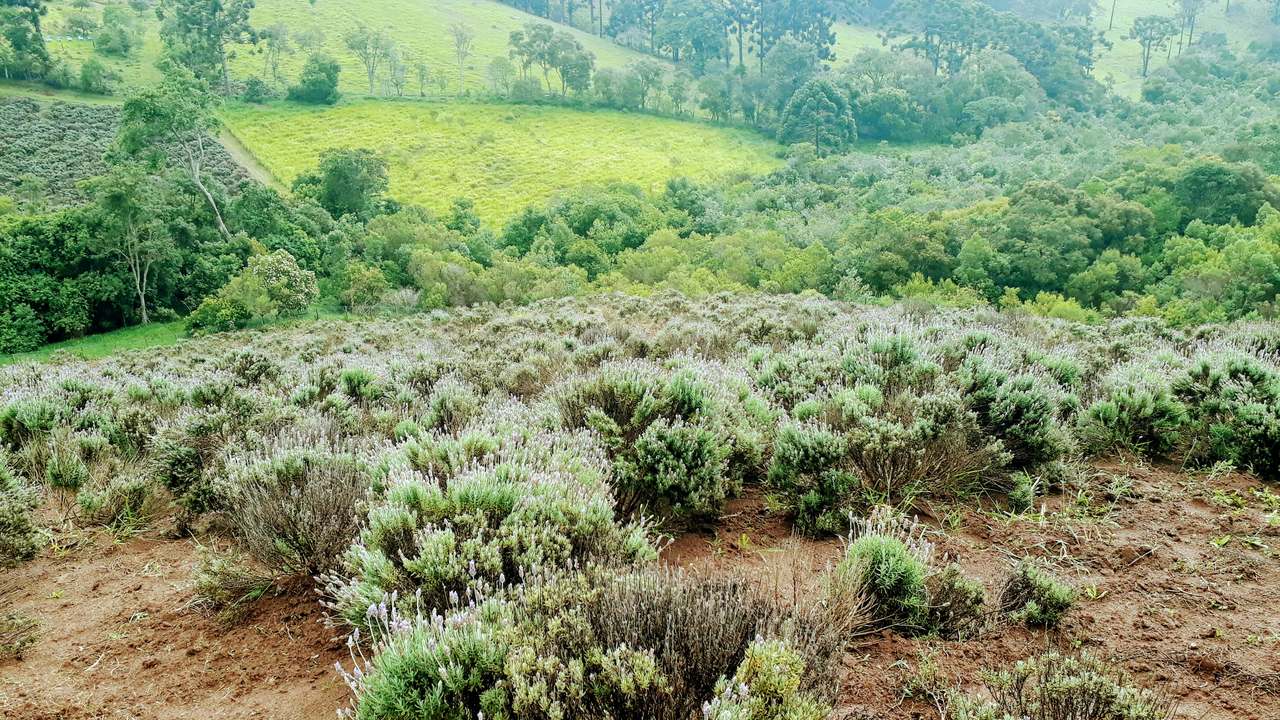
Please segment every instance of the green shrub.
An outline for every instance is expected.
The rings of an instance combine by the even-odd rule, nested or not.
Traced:
[[[270,85],[257,76],[250,76],[245,82],[245,86],[240,98],[243,102],[254,104],[263,104],[275,98],[275,94]]]
[[[1123,673],[1113,670],[1097,658],[1087,653],[1074,657],[1051,652],[1037,657],[1017,662],[1012,668],[985,671],[983,677],[991,699],[985,700],[961,696],[952,697],[946,720],[1013,720],[1017,718],[1036,718],[1042,720],[1173,720],[1176,704],[1171,699],[1155,691],[1134,687]]]
[[[453,376],[449,376],[442,379],[435,384],[427,401],[427,414],[425,421],[428,427],[449,432],[458,432],[479,412],[480,400],[474,386]]]
[[[356,628],[366,625],[366,610],[382,602],[384,595],[398,590],[405,599],[417,592],[427,608],[446,607],[451,596],[484,589],[537,569],[549,571],[579,563],[630,564],[656,557],[643,526],[618,522],[606,485],[602,463],[592,459],[593,449],[579,439],[536,436],[525,440],[511,439],[504,445],[501,456],[453,475],[429,476],[411,468],[392,466],[380,497],[370,506],[364,531],[344,557],[342,571],[328,579],[328,590],[338,615]],[[417,443],[413,452],[416,462],[444,469],[462,466],[458,461],[438,459],[455,453],[458,460],[472,453],[461,444]]]
[[[726,475],[726,462],[729,448],[725,447],[722,438],[712,431],[677,420],[673,423],[659,418],[635,441],[633,461],[618,464],[615,496],[619,507],[625,512],[640,508],[663,516],[686,517],[698,520],[715,520],[727,499],[739,491]]]
[[[1059,409],[1058,403],[1043,379],[1031,376],[1009,376],[975,361],[968,361],[964,369],[965,395],[970,408],[974,410],[983,429],[1000,440],[1004,449],[1011,453],[1010,467],[1017,469],[1032,467],[1060,459],[1068,450],[1068,435],[1058,422]]]
[[[1022,622],[1032,627],[1055,629],[1076,600],[1076,593],[1074,589],[1058,580],[1034,563],[1024,560],[1014,569],[1006,580],[1000,595],[1000,610],[1008,617],[1017,622]]]
[[[812,423],[787,423],[781,427],[777,435],[768,476],[769,487],[784,507],[790,511],[799,530],[808,534],[839,533],[847,523],[846,515],[853,503],[853,492],[858,486],[858,479],[851,473],[838,467],[847,447],[844,438],[827,427]]]
[[[927,592],[929,605],[926,625],[928,629],[945,637],[964,639],[975,636],[982,628],[986,619],[986,591],[981,582],[965,577],[957,565],[952,564],[939,573],[932,574],[927,581]]]
[[[849,545],[845,557],[834,571],[838,574],[850,574],[859,578],[862,586],[873,605],[873,611],[880,623],[912,629],[924,628],[929,607],[926,582],[929,574],[929,566],[901,540],[887,535],[868,534],[857,538]]]
[[[355,720],[458,720],[482,713],[484,717],[497,718],[511,717],[505,713],[506,696],[498,687],[503,675],[510,643],[509,633],[502,623],[480,617],[479,612],[453,616],[447,623],[441,618],[411,620],[409,629],[392,634],[380,644],[372,660],[357,674],[346,678],[356,691],[358,701],[353,714]]]
[[[288,91],[288,100],[313,104],[334,105],[339,98],[338,85],[340,66],[334,59],[324,53],[317,53],[308,57],[299,78],[298,84],[290,87]]]
[[[34,521],[32,514],[39,502],[39,495],[34,489],[27,486],[10,468],[5,458],[0,458],[0,567],[9,567],[35,556],[42,543],[41,534]]]
[[[145,477],[137,476],[114,477],[102,487],[82,489],[76,496],[82,520],[119,529],[138,528],[146,522],[155,510],[153,488]]]
[[[1177,446],[1188,418],[1186,408],[1172,396],[1166,388],[1140,387],[1132,385],[1124,385],[1113,390],[1109,396],[1092,404],[1081,416],[1078,431],[1086,447],[1093,452],[1104,452],[1125,449],[1154,457],[1167,457]]]
[[[1039,487],[1037,479],[1025,472],[1017,472],[1011,477],[1012,487],[1008,494],[1008,502],[1010,513],[1024,513],[1034,509]]]
[[[66,409],[50,400],[36,399],[13,401],[0,412],[0,438],[10,450],[19,450],[31,443],[48,437],[62,420]]]
[[[44,481],[49,487],[75,494],[89,481],[90,471],[77,450],[62,443],[58,443],[53,449],[45,466]]]
[[[187,332],[195,336],[230,331],[245,327],[252,319],[252,313],[248,307],[236,298],[220,296],[213,296],[203,300],[197,308],[186,319]]]
[[[1250,470],[1265,480],[1280,480],[1280,374],[1248,358],[1231,358],[1217,366],[1203,361],[1173,381],[1173,393],[1189,410],[1189,461],[1198,464],[1210,464],[1225,461]]]
[[[790,648],[785,641],[756,640],[748,648],[742,662],[732,678],[722,680],[717,687],[716,697],[703,708],[704,720],[823,720],[831,713],[832,708],[800,690],[805,664],[804,658]]]
[[[0,354],[29,352],[37,349],[45,343],[49,334],[44,323],[36,312],[27,304],[17,304],[0,315]]]
[[[642,363],[608,363],[597,372],[573,381],[553,393],[565,427],[590,429],[598,435],[618,470],[615,489],[620,512],[631,515],[649,511],[671,520],[702,519],[717,516],[726,500],[739,492],[743,478],[758,474],[765,441],[749,428],[764,417],[748,408],[750,391],[735,378],[719,376],[723,369],[713,366],[694,366],[665,374],[655,366]]]

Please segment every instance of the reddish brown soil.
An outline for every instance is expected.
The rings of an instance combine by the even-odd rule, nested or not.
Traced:
[[[267,598],[237,624],[228,624],[189,607],[196,550],[192,542],[139,538],[116,544],[108,537],[91,538],[90,545],[58,555],[50,553],[0,577],[0,583],[11,589],[12,610],[40,619],[41,635],[22,660],[0,664],[0,717],[16,720],[148,719],[295,719],[330,718],[345,700],[345,688],[332,665],[345,657],[345,646],[332,640],[334,633],[321,625],[322,614],[313,596]]]
[[[940,507],[925,522],[951,529],[937,537],[938,549],[996,592],[1002,574],[1021,556],[1039,557],[1085,592],[1060,632],[1047,633],[999,624],[975,640],[955,642],[880,634],[865,639],[847,658],[838,720],[938,718],[937,709],[925,698],[904,697],[904,688],[924,658],[937,667],[942,681],[978,688],[981,669],[1027,657],[1049,646],[1090,650],[1128,670],[1142,683],[1161,686],[1180,701],[1179,717],[1200,720],[1279,720],[1280,711],[1280,507],[1253,492],[1265,486],[1243,475],[1189,476],[1173,470],[1109,462],[1084,487],[1047,499],[1045,515],[1012,519],[996,511]],[[0,584],[16,588],[13,608],[41,619],[43,635],[22,661],[0,663],[0,717],[24,720],[99,718],[325,718],[345,702],[345,690],[332,667],[346,652],[322,624],[317,602],[306,595],[268,600],[232,626],[187,607],[196,548],[188,541],[136,539],[117,544],[103,537],[87,546],[40,558],[0,577]],[[684,534],[663,555],[668,564],[757,573],[783,589],[804,585],[841,556],[841,542],[797,539],[757,494],[733,503],[714,534]],[[1109,490],[1119,481],[1132,488],[1118,499]]]

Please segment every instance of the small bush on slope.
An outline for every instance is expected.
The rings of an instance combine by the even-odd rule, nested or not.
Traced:
[[[743,381],[715,365],[690,363],[672,373],[645,362],[607,363],[599,371],[570,382],[553,392],[566,428],[588,428],[600,437],[614,465],[614,486],[619,512],[630,515],[648,511],[667,518],[705,520],[717,517],[726,500],[739,492],[744,479],[758,474],[764,450],[758,428],[769,419]]]
[[[8,466],[6,455],[0,454],[0,568],[11,566],[34,557],[41,545],[41,535],[31,514],[38,505],[39,496],[35,490],[26,486]]]
[[[1172,720],[1175,714],[1175,703],[1159,693],[1130,686],[1126,677],[1088,653],[1073,657],[1051,652],[1035,658],[1018,662],[1011,668],[986,671],[983,675],[991,699],[985,700],[962,696],[953,697],[948,710],[947,720],[1015,720],[1021,718],[1035,718],[1041,720]]]
[[[806,664],[804,658],[792,650],[785,641],[756,640],[748,648],[745,657],[734,675],[718,684],[716,698],[702,707],[704,720],[825,720],[832,708],[799,689]]]
[[[1058,580],[1037,565],[1029,561],[1024,561],[1016,566],[1007,579],[1000,595],[1000,610],[1010,618],[1033,627],[1056,628],[1065,614],[1075,602],[1076,594],[1074,589]]]
[[[427,720],[477,716],[530,720],[561,718],[645,718],[649,720],[688,720],[706,703],[736,718],[779,718],[778,712],[794,712],[797,719],[825,716],[823,702],[831,697],[841,643],[823,638],[830,618],[819,612],[794,612],[748,581],[653,571],[619,575],[590,568],[585,573],[551,578],[528,577],[513,601],[485,598],[443,615],[400,617],[394,599],[371,612],[378,653],[369,661],[356,652],[356,670],[346,675],[354,693],[351,715],[362,720],[412,717]]]
[[[274,573],[316,577],[333,569],[356,535],[360,525],[360,509],[370,482],[366,468],[369,461],[359,454],[335,446],[331,438],[304,432],[245,459],[235,458],[228,468],[228,477],[216,487],[223,507],[235,525],[239,539],[253,558]]]
[[[342,558],[341,568],[327,581],[336,614],[355,627],[367,626],[366,612],[393,591],[408,600],[415,595],[429,608],[448,607],[453,599],[501,586],[527,572],[548,572],[581,563],[627,564],[651,559],[657,556],[643,527],[618,520],[604,479],[607,466],[588,438],[580,435],[533,435],[492,441],[493,456],[483,464],[450,466],[441,476],[416,470],[403,460],[389,468],[379,496],[372,501],[360,539]]]

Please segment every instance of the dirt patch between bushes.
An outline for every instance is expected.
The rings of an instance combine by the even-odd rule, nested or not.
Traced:
[[[949,556],[994,592],[1002,574],[1018,557],[1038,556],[1083,592],[1059,633],[1033,632],[1020,627],[998,626],[977,639],[960,642],[905,638],[887,632],[866,638],[846,659],[837,720],[912,720],[938,717],[928,699],[904,697],[903,688],[923,660],[949,681],[977,689],[982,668],[1014,662],[1051,646],[1090,650],[1128,670],[1142,683],[1162,686],[1180,701],[1179,717],[1200,720],[1277,720],[1280,716],[1280,507],[1275,496],[1259,494],[1264,485],[1244,475],[1192,476],[1170,469],[1112,462],[1095,465],[1095,478],[1083,490],[1047,498],[1044,515],[1013,518],[994,512],[939,506],[926,523],[951,529],[937,537],[939,555]],[[17,720],[267,718],[287,720],[331,717],[346,700],[346,690],[332,666],[347,657],[343,643],[324,625],[317,601],[305,595],[268,599],[232,626],[189,607],[196,546],[191,541],[139,538],[117,543],[102,535],[83,547],[44,554],[36,560],[0,576],[0,590],[14,610],[40,619],[42,635],[22,660],[0,663],[0,717]],[[715,533],[689,533],[676,538],[663,554],[666,563],[725,571],[747,569],[788,593],[808,583],[842,554],[841,541],[794,538],[786,521],[769,512],[763,498],[754,493],[731,504]]]

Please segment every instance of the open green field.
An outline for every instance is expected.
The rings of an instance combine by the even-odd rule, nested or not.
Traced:
[[[624,180],[654,190],[676,175],[705,180],[732,174],[766,172],[778,166],[777,145],[754,132],[664,118],[607,111],[584,112],[565,108],[436,102],[394,102],[361,100],[321,109],[281,103],[269,107],[233,106],[222,115],[228,128],[272,174],[286,184],[315,165],[322,150],[333,147],[366,147],[376,150],[390,161],[392,197],[437,210],[446,209],[456,197],[470,197],[484,220],[500,223],[527,205],[543,202],[562,188]]]
[[[1113,28],[1111,22],[1112,0],[1101,0],[1094,24],[1113,45],[1111,49],[1102,49],[1094,72],[1098,80],[1111,85],[1117,94],[1131,98],[1137,97],[1142,87],[1140,48],[1135,40],[1125,39],[1136,17],[1148,15],[1174,15],[1173,7],[1168,0],[1114,0],[1115,16]],[[1207,3],[1197,23],[1196,38],[1207,32],[1226,34],[1230,46],[1241,50],[1253,42],[1280,35],[1280,30],[1270,19],[1267,3],[1256,0],[1232,0],[1230,15],[1226,11],[1227,4],[1219,2]],[[849,61],[862,49],[884,47],[877,30],[868,27],[839,23],[833,29],[837,39],[835,48],[837,64]],[[1160,53],[1152,61],[1151,70],[1155,71],[1166,64],[1168,57],[1176,57],[1178,49],[1175,37],[1170,53]]]
[[[135,326],[46,345],[32,352],[7,355],[0,354],[0,366],[20,362],[48,360],[58,352],[88,360],[110,356],[122,351],[172,345],[185,336],[184,322],[176,321]]]
[[[418,58],[427,62],[432,74],[441,73],[449,80],[444,94],[457,93],[458,68],[448,28],[459,22],[475,32],[474,48],[464,70],[465,88],[479,89],[487,85],[486,70],[494,57],[507,57],[509,34],[529,22],[550,22],[491,0],[362,0],[358,2],[291,0],[257,0],[251,23],[259,30],[281,22],[293,36],[315,29],[324,34],[324,51],[336,57],[343,68],[341,90],[357,96],[369,93],[364,65],[346,49],[342,36],[360,23],[386,31],[397,42],[410,68]],[[152,12],[145,13],[146,29],[144,46],[127,59],[95,55],[91,40],[69,39],[61,31],[68,13],[85,12],[100,19],[104,2],[91,2],[86,10],[76,10],[69,0],[51,1],[48,18],[51,52],[77,68],[90,57],[97,57],[119,74],[124,87],[144,85],[158,79],[154,64],[161,50],[157,20]],[[621,67],[646,56],[585,32],[559,26],[575,35],[596,57],[597,67]],[[239,47],[231,64],[234,76],[242,78],[252,75],[267,77],[263,55],[249,47]],[[283,59],[280,72],[289,81],[295,79],[305,60],[305,52],[297,50]],[[420,93],[412,72],[406,93]],[[426,92],[440,94],[440,88],[433,83]]]

